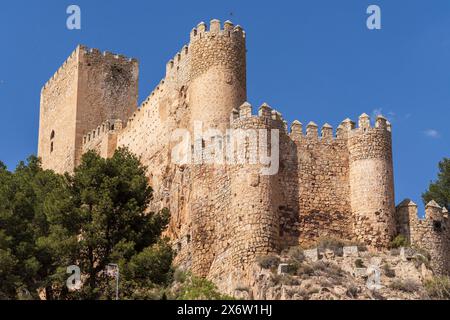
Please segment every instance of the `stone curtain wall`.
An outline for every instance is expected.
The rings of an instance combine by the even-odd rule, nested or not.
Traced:
[[[113,121],[106,121],[100,125],[95,129],[91,131],[83,137],[83,153],[92,150],[96,151],[100,156],[105,158],[112,157],[114,153],[117,148],[117,134],[121,131],[123,127],[122,120],[117,120]]]
[[[394,194],[390,124],[382,116],[376,119],[375,126],[371,128],[370,119],[365,113],[360,118],[358,129],[349,118],[342,122],[334,136],[332,127],[327,124],[323,125],[320,131],[315,123],[309,123],[304,134],[302,124],[298,121],[293,122],[289,136],[294,145],[295,155],[292,154],[292,145],[285,143],[281,150],[282,160],[280,175],[287,202],[281,207],[282,231],[287,246],[297,237],[298,244],[309,245],[324,237],[333,237],[358,241],[377,249],[386,248],[395,235],[394,206]],[[296,184],[288,178],[294,174],[298,179]],[[293,191],[298,195],[297,199],[291,196]],[[289,168],[284,174],[283,168]]]
[[[298,170],[298,196],[300,245],[310,245],[322,237],[352,238],[352,221],[349,197],[349,160],[347,144],[347,140],[340,136],[334,138],[332,128],[328,124],[324,125],[319,136],[318,126],[312,122],[307,125],[306,135],[292,136],[297,148]]]
[[[425,206],[425,219],[420,219],[418,216],[417,204],[408,199],[399,204],[396,209],[397,227],[398,233],[406,236],[411,245],[424,249],[431,255],[431,266],[434,272],[438,274],[450,274],[450,226],[448,218],[448,212],[446,208],[442,208],[433,200]]]

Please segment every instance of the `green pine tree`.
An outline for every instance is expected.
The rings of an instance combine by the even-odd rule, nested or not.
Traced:
[[[430,183],[428,190],[422,195],[423,200],[425,204],[431,201],[431,200],[435,200],[439,205],[447,208],[448,210],[450,207],[450,158],[444,158],[439,164],[439,170],[438,177],[436,181]]]
[[[145,176],[146,168],[140,164],[139,159],[125,149],[119,149],[111,159],[103,159],[93,152],[86,153],[73,175],[58,175],[51,171],[43,170],[37,157],[30,157],[27,163],[20,163],[14,172],[9,172],[4,164],[0,162],[0,299],[38,299],[38,293],[45,293],[47,299],[110,299],[114,297],[114,280],[104,272],[109,262],[119,264],[121,275],[120,288],[122,299],[144,299],[157,298],[171,280],[172,272],[172,250],[165,239],[160,238],[169,221],[169,212],[165,209],[155,213],[148,212],[148,206],[152,198],[152,191]],[[69,265],[78,265],[82,273],[83,287],[81,291],[69,292],[65,283],[68,276],[66,270]]]

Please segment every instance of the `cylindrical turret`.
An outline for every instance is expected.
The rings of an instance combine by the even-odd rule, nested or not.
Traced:
[[[238,107],[246,101],[246,56],[245,33],[240,26],[234,27],[232,23],[227,21],[222,29],[219,20],[212,20],[209,31],[205,23],[200,23],[191,33],[190,49],[191,59],[191,70],[189,91],[191,110],[191,121],[202,121],[204,129],[217,128],[223,130],[228,127],[229,117],[233,109]]]
[[[394,186],[393,177],[392,150],[391,133],[386,119],[381,116],[377,117],[375,128],[370,127],[370,117],[364,113],[359,119],[359,128],[350,131],[348,137],[348,144],[350,155],[350,195],[352,212],[354,216],[355,226],[355,234],[357,239],[376,249],[386,248],[396,233],[395,218]]]
[[[266,164],[261,163],[260,154],[277,155],[279,138],[282,133],[283,121],[271,119],[270,111],[263,110],[257,118],[246,113],[241,114],[239,119],[235,119],[232,123],[232,129],[241,131],[244,136],[235,136],[234,140],[243,143],[237,145],[235,151],[236,164],[230,168],[232,171],[230,184],[231,188],[231,217],[230,222],[232,226],[233,234],[230,239],[232,264],[235,268],[243,270],[247,266],[255,261],[258,256],[264,256],[278,251],[280,232],[279,227],[280,223],[278,213],[278,208],[281,204],[281,191],[277,172],[270,174],[264,173],[263,168],[267,168]],[[259,160],[253,164],[252,158]]]

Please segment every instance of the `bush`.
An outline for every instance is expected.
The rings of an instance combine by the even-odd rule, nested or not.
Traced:
[[[300,284],[300,281],[297,279],[288,274],[283,274],[281,275],[273,275],[272,278],[272,283],[275,285],[282,285],[295,286]]]
[[[210,281],[206,279],[187,274],[187,278],[181,289],[181,292],[177,298],[177,300],[232,300],[233,298],[229,296],[223,295],[219,292],[215,284]]]
[[[297,269],[297,270],[296,274],[299,276],[312,276],[314,273],[314,269],[310,266],[307,264],[300,264]]]
[[[389,278],[394,278],[396,275],[395,270],[391,269],[389,265],[390,264],[384,264],[382,269],[383,269],[385,276]]]
[[[292,247],[288,250],[287,254],[291,259],[297,262],[303,262],[305,258],[303,251],[300,247]]]
[[[412,280],[396,280],[391,283],[390,288],[394,290],[397,290],[409,293],[411,293],[415,292],[419,289],[420,285],[416,282]]]
[[[356,268],[362,268],[366,267],[364,265],[364,263],[362,259],[356,259],[354,262]]]
[[[325,262],[321,261],[317,261],[313,266],[314,274],[318,276],[325,276],[331,279],[338,280],[339,280],[343,277],[344,273],[342,269],[338,266],[332,263]]]
[[[415,246],[416,247],[413,247],[414,252],[415,250],[416,255],[421,255],[429,261],[430,259],[431,261],[431,256],[429,252],[425,249]]]
[[[407,238],[403,235],[399,235],[393,239],[390,244],[390,248],[392,249],[396,249],[402,247],[408,247],[409,245]]]
[[[280,263],[280,258],[274,255],[269,255],[267,256],[262,256],[257,258],[258,265],[262,268],[265,269],[272,269],[277,268]]]
[[[187,277],[187,273],[179,269],[176,269],[173,276],[174,281],[180,283],[184,283],[186,281]]]
[[[296,275],[301,264],[298,262],[293,260],[289,260],[291,261],[288,261],[287,272],[287,274],[294,275]]]
[[[442,300],[449,300],[450,298],[450,278],[445,276],[440,276],[442,277],[435,277],[432,279],[425,282],[425,288],[430,298]]]
[[[414,249],[415,253],[413,257],[413,261],[416,268],[420,268],[423,263],[428,268],[430,268],[430,264],[431,256],[428,251],[427,251],[424,249],[416,247],[412,248]]]
[[[347,293],[346,291],[347,296],[353,299],[356,299],[358,295],[359,291],[358,287],[357,287],[354,285],[349,285],[347,288]]]

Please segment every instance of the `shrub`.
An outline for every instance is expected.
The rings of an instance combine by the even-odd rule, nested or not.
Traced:
[[[321,261],[317,261],[313,266],[314,274],[318,276],[325,276],[333,280],[336,280],[333,282],[340,282],[340,280],[344,274],[342,269],[338,266],[332,263],[328,263]]]
[[[399,235],[393,239],[390,244],[390,248],[394,249],[402,247],[406,247],[410,245],[409,244],[407,238],[403,235]]]
[[[364,263],[362,259],[356,259],[354,262],[356,268],[362,268],[366,267],[364,265]]]
[[[218,290],[215,284],[210,281],[209,280],[191,275],[188,275],[186,280],[181,289],[181,292],[177,298],[177,300],[231,300],[232,297],[221,294]]]
[[[358,287],[357,287],[354,285],[349,285],[347,288],[347,293],[346,291],[347,296],[353,299],[356,299],[358,295],[359,291]]]
[[[425,282],[425,288],[430,298],[442,300],[446,300],[450,299],[450,278],[445,276],[440,276],[442,277],[435,277],[432,279]]]
[[[290,260],[289,262],[288,260],[287,273],[287,274],[294,275],[296,275],[301,264],[300,263],[296,261]]]
[[[416,254],[421,255],[426,258],[427,261],[431,260],[431,256],[429,252],[425,249],[424,249],[416,246],[412,248],[414,249],[412,250],[414,250]]]
[[[395,270],[392,269],[389,265],[390,264],[384,264],[382,269],[383,269],[385,276],[389,278],[394,278],[396,275]]]
[[[287,255],[293,260],[299,262],[303,262],[305,258],[303,251],[300,247],[292,247],[288,250]]]
[[[412,280],[395,280],[390,284],[390,288],[394,290],[397,290],[410,293],[416,292],[419,289],[420,285],[416,282]]]
[[[280,263],[280,261],[279,257],[273,255],[270,255],[266,256],[262,256],[257,258],[258,265],[262,268],[265,269],[272,269],[277,268]]]
[[[186,280],[188,276],[185,272],[179,269],[176,269],[173,276],[174,281],[180,283],[184,283]]]
[[[431,256],[427,250],[421,248],[415,247],[414,246],[415,255],[414,253],[413,259],[415,267],[418,268],[423,264],[428,268],[430,268],[430,264]]]
[[[297,270],[296,274],[300,276],[305,276],[303,275],[310,276],[314,274],[314,270],[310,265],[306,264],[300,264],[297,269]]]

